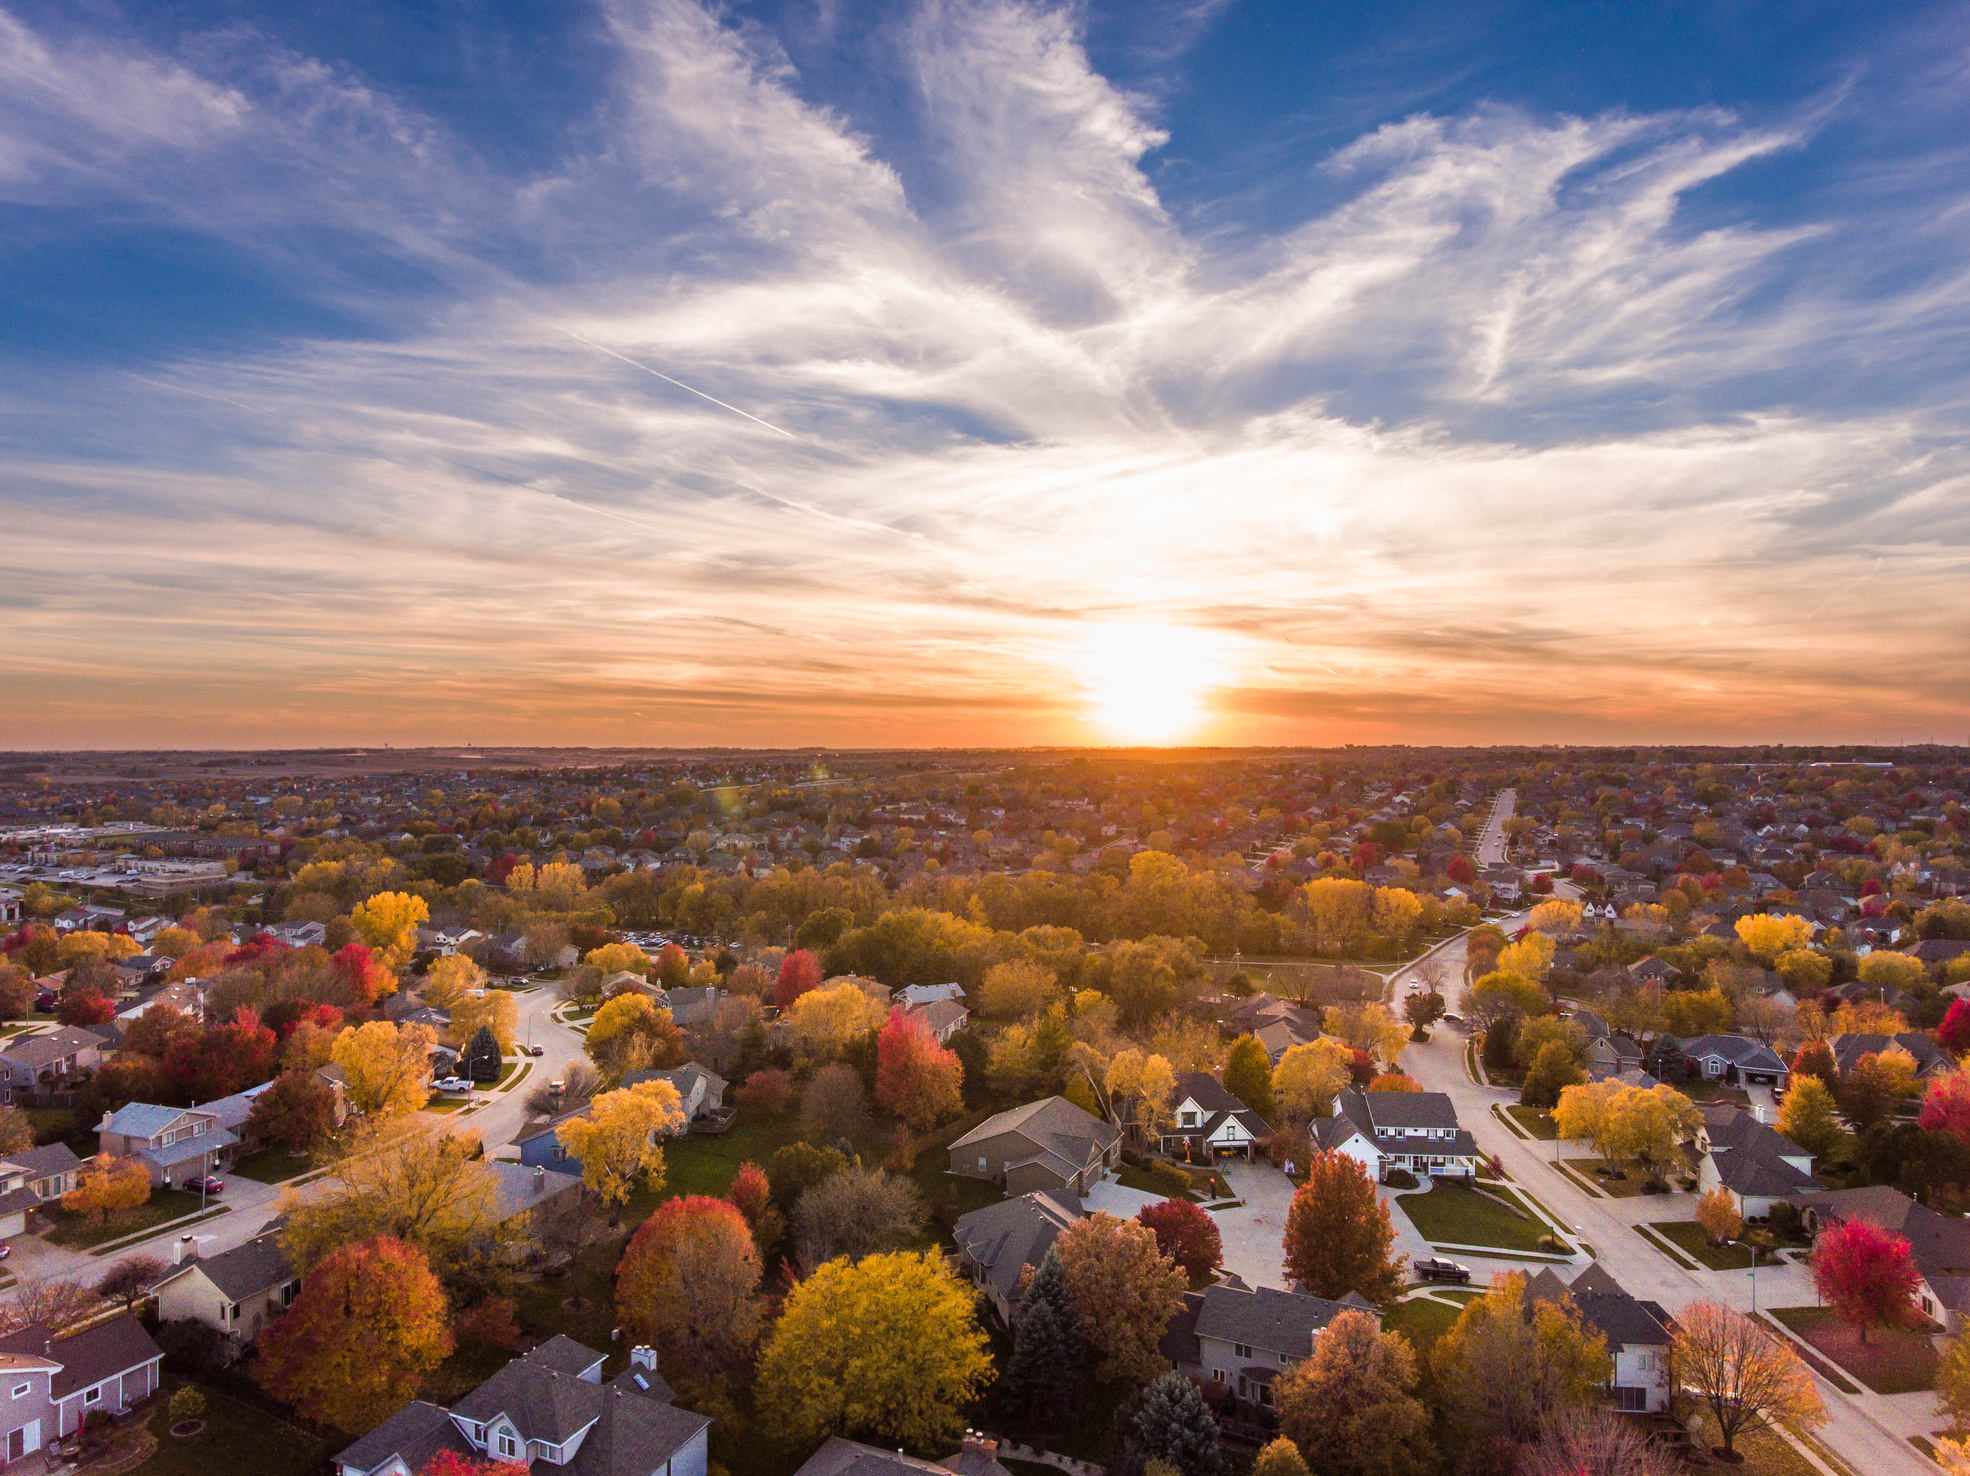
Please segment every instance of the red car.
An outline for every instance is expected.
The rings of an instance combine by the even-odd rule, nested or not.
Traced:
[[[201,1192],[209,1196],[215,1196],[223,1193],[226,1186],[222,1180],[210,1175],[187,1181],[184,1187],[188,1192]]]

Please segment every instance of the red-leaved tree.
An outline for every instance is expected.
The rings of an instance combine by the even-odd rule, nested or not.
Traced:
[[[1922,1320],[1914,1301],[1920,1278],[1908,1240],[1858,1218],[1820,1232],[1815,1241],[1812,1257],[1813,1278],[1819,1294],[1843,1320],[1855,1325],[1864,1344],[1869,1326],[1876,1324],[1892,1328],[1914,1326]]]
[[[961,1112],[962,1065],[955,1053],[940,1045],[923,1025],[896,1008],[878,1037],[878,1068],[875,1095],[878,1104],[921,1132]]]
[[[529,1467],[515,1462],[496,1462],[480,1460],[448,1450],[440,1450],[420,1470],[417,1476],[530,1476]]]
[[[273,1073],[277,1049],[276,1035],[248,1013],[246,1017],[199,1032],[174,1036],[166,1047],[162,1070],[174,1100],[188,1103],[212,1101],[268,1080]]]
[[[1950,1133],[1970,1147],[1970,1072],[1956,1071],[1932,1079],[1926,1090],[1921,1110],[1920,1125],[1923,1130],[1938,1130]]]
[[[1796,1053],[1791,1068],[1794,1079],[1809,1075],[1819,1077],[1829,1088],[1837,1093],[1841,1084],[1836,1062],[1831,1049],[1825,1040],[1804,1043]]]
[[[760,1217],[770,1205],[770,1185],[767,1175],[757,1164],[747,1161],[741,1163],[728,1191],[728,1200],[745,1218],[749,1227],[757,1231]]]
[[[737,1093],[740,1101],[759,1108],[770,1115],[777,1115],[785,1110],[791,1097],[792,1087],[791,1079],[786,1072],[777,1068],[763,1068],[751,1073]]]
[[[1221,1234],[1211,1214],[1188,1200],[1168,1199],[1140,1209],[1137,1219],[1156,1234],[1159,1251],[1180,1265],[1195,1286],[1209,1279],[1222,1263]]]
[[[56,1006],[56,1018],[62,1025],[83,1027],[106,1023],[115,1018],[117,1006],[95,989],[84,989],[62,995]]]
[[[788,1010],[801,995],[819,986],[822,981],[822,973],[818,959],[810,950],[800,949],[789,953],[782,963],[775,982],[774,995],[776,1005],[783,1011]]]
[[[749,1359],[763,1323],[764,1304],[758,1290],[763,1269],[748,1224],[738,1208],[724,1200],[695,1195],[664,1201],[633,1235],[616,1272],[618,1317],[636,1340],[659,1347],[666,1376],[700,1379],[738,1369]]]
[[[370,1006],[381,995],[395,991],[395,976],[388,968],[376,959],[368,947],[359,943],[349,943],[335,953],[330,961],[347,992],[350,1003]]]
[[[1953,1054],[1960,1057],[1970,1050],[1970,1001],[1959,999],[1952,1002],[1937,1032],[1938,1042]]]
[[[1359,1162],[1335,1149],[1313,1154],[1307,1164],[1307,1180],[1298,1188],[1290,1205],[1284,1239],[1286,1269],[1314,1295],[1336,1300],[1355,1290],[1372,1302],[1391,1298],[1401,1285],[1401,1259],[1391,1260],[1394,1232],[1389,1212]]]

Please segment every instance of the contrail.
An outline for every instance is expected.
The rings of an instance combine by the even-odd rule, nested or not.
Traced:
[[[1835,599],[1870,579],[1878,572],[1882,561],[1878,555],[1873,564],[1861,575],[1832,591],[1804,618],[1809,620],[1818,614]]]
[[[690,386],[616,351],[555,324],[559,331],[574,339],[654,376],[664,381],[791,439],[799,440],[797,436],[773,424]]]

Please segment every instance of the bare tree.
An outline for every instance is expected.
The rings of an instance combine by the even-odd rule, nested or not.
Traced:
[[[37,1324],[44,1325],[52,1333],[59,1333],[87,1319],[101,1305],[98,1296],[77,1280],[43,1278],[22,1283],[12,1304],[0,1310],[0,1326],[10,1331]]]
[[[1662,1448],[1600,1406],[1572,1406],[1556,1412],[1543,1429],[1538,1442],[1521,1453],[1515,1476],[1674,1476],[1680,1465]]]
[[[558,1095],[544,1082],[529,1091],[526,1101],[527,1109],[536,1116],[552,1117],[581,1106],[593,1097],[602,1082],[599,1073],[585,1061],[575,1060],[569,1063],[562,1076],[563,1090]]]
[[[151,1256],[136,1256],[119,1262],[96,1283],[94,1294],[104,1300],[122,1302],[127,1312],[148,1295],[150,1290],[170,1270],[162,1260]]]
[[[838,1063],[821,1067],[803,1092],[800,1111],[801,1134],[806,1141],[820,1145],[854,1140],[866,1132],[869,1124],[865,1093],[861,1079],[852,1068]]]
[[[1812,1379],[1797,1356],[1743,1314],[1714,1302],[1699,1301],[1687,1307],[1679,1317],[1671,1350],[1677,1377],[1708,1405],[1718,1425],[1725,1452],[1734,1454],[1737,1437],[1782,1423],[1816,1426],[1827,1418]]]
[[[805,1191],[795,1206],[794,1227],[799,1259],[808,1270],[842,1255],[858,1261],[865,1256],[897,1248],[920,1232],[925,1222],[925,1208],[913,1182],[882,1170],[857,1168],[829,1176]]]

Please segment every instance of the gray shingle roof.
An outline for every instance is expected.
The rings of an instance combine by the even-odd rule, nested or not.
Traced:
[[[82,1162],[65,1143],[56,1142],[24,1151],[5,1155],[4,1161],[26,1170],[30,1182],[78,1170]]]
[[[443,1407],[415,1400],[342,1451],[335,1459],[341,1467],[367,1473],[400,1456],[410,1471],[420,1471],[439,1450],[448,1450],[465,1457],[475,1454]]]
[[[1346,1094],[1362,1098],[1374,1128],[1381,1132],[1393,1128],[1455,1128],[1459,1126],[1455,1108],[1448,1094],[1431,1092],[1375,1092]]]
[[[981,1208],[960,1217],[954,1224],[954,1237],[963,1253],[985,1270],[987,1279],[1006,1300],[1013,1301],[1022,1266],[1040,1264],[1061,1230],[1081,1218],[1079,1203],[1066,1196],[1035,1192]]]
[[[272,1289],[293,1278],[291,1263],[281,1243],[282,1232],[267,1231],[223,1253],[183,1264],[159,1281],[160,1286],[188,1275],[195,1270],[200,1271],[229,1301],[238,1302]]]
[[[162,1352],[138,1320],[127,1313],[61,1338],[52,1338],[44,1324],[35,1324],[0,1338],[0,1351],[50,1358],[63,1364],[62,1371],[52,1377],[52,1394],[57,1399],[162,1358]]]
[[[1340,1302],[1271,1288],[1237,1289],[1214,1283],[1204,1289],[1195,1329],[1196,1335],[1253,1347],[1297,1359],[1311,1355],[1314,1335],[1347,1308]]]
[[[0,1056],[38,1070],[52,1063],[85,1049],[101,1047],[102,1040],[100,1036],[78,1027],[64,1027],[51,1033],[20,1036],[0,1048]]]

